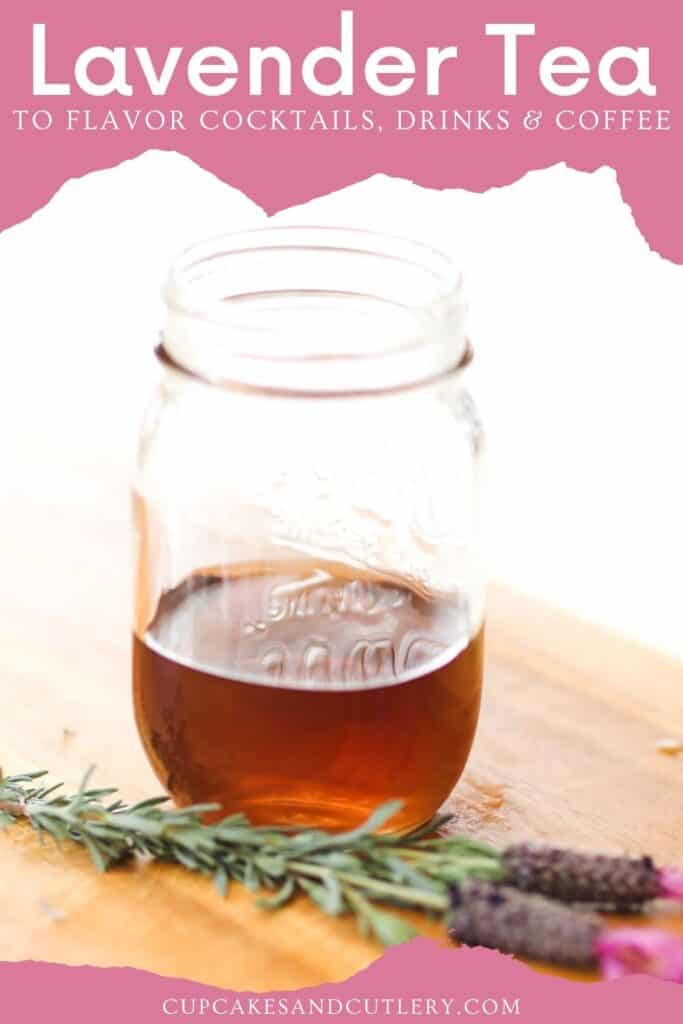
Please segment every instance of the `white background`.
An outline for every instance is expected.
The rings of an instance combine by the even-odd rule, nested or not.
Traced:
[[[379,176],[276,216],[275,220],[360,226],[414,236],[452,252],[464,270],[470,303],[469,332],[477,354],[471,383],[485,421],[489,442],[489,550],[493,577],[682,657],[683,503],[682,441],[683,331],[681,309],[683,270],[652,253],[636,227],[609,167],[588,175],[558,165],[481,195],[458,190],[428,191],[406,181]],[[97,440],[100,460],[115,464],[121,480],[131,470],[140,418],[156,369],[151,353],[163,315],[159,292],[166,266],[176,251],[201,237],[265,223],[267,217],[253,202],[178,154],[151,151],[128,163],[66,183],[45,209],[0,236],[2,372],[0,380],[3,500],[20,507],[36,473],[42,474],[44,502],[28,516],[26,531],[1,541],[24,550],[28,567],[39,558],[49,581],[50,553],[40,553],[40,516],[69,515],[59,496],[66,464],[79,466],[78,451]],[[126,488],[105,495],[94,492],[83,463],[76,494],[103,527],[128,513]],[[60,597],[60,579],[54,579],[55,600],[82,601],[75,563],[73,578]],[[30,600],[30,586],[14,588],[14,601]]]

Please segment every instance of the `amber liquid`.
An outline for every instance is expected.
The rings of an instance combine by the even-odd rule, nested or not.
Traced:
[[[134,692],[137,723],[145,748],[162,783],[179,803],[217,801],[226,812],[244,811],[253,822],[344,828],[359,822],[382,801],[401,798],[405,807],[390,824],[395,831],[422,823],[440,806],[462,773],[473,739],[479,711],[482,675],[483,633],[469,634],[467,609],[458,601],[421,593],[400,580],[360,573],[342,565],[314,561],[236,566],[198,571],[163,596],[145,636],[134,639]]]

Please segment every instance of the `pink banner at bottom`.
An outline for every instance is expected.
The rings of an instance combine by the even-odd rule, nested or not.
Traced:
[[[1,1019],[9,1024],[42,1024],[49,1021],[69,1020],[70,1024],[113,1024],[124,1020],[142,1024],[188,1020],[275,1018],[284,1022],[305,1019],[346,1022],[413,1020],[438,1022],[456,1019],[506,1019],[523,1024],[578,1024],[588,1021],[618,1021],[622,1024],[641,1024],[646,1018],[661,1024],[679,1024],[683,1018],[683,986],[636,975],[609,982],[585,983],[566,980],[539,973],[511,958],[483,949],[446,949],[426,939],[418,939],[389,951],[367,969],[344,982],[300,990],[258,993],[223,990],[189,981],[166,978],[130,968],[75,967],[33,962],[0,964]]]

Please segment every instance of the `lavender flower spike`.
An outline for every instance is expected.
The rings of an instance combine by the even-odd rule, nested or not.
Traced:
[[[643,974],[660,979],[683,984],[683,937],[650,928],[608,928],[597,915],[573,908],[538,894],[530,894],[496,883],[469,880],[454,885],[450,892],[451,911],[449,919],[449,934],[452,939],[470,946],[484,946],[512,954],[569,966],[597,968],[607,980],[631,974]]]

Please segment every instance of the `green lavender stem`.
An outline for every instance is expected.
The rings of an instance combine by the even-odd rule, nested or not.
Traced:
[[[353,913],[360,927],[387,945],[406,940],[413,929],[402,919],[376,908],[377,902],[444,915],[448,907],[448,890],[453,881],[471,877],[493,879],[501,876],[499,857],[494,849],[458,837],[425,838],[450,819],[442,815],[407,835],[391,836],[376,833],[401,807],[399,800],[379,807],[362,826],[345,833],[335,834],[313,829],[295,831],[253,826],[240,813],[206,825],[201,818],[208,811],[216,811],[216,804],[169,809],[163,796],[128,806],[120,801],[115,790],[89,788],[90,772],[75,795],[64,795],[58,786],[43,786],[43,772],[0,778],[0,827],[26,818],[37,831],[60,841],[73,841],[85,846],[98,869],[103,871],[137,853],[210,876],[223,894],[233,879],[261,894],[260,904],[275,910],[301,893],[330,915]]]
[[[321,879],[332,877],[349,887],[366,891],[377,898],[405,904],[405,906],[441,912],[445,912],[450,904],[447,893],[438,893],[389,882],[368,876],[342,871],[337,871],[317,865],[292,861],[287,865],[291,872]]]

